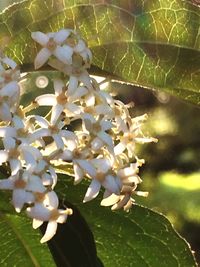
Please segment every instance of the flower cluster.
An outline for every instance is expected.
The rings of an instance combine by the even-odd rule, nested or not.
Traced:
[[[68,29],[63,29],[58,32],[45,34],[41,32],[32,32],[32,38],[43,47],[35,58],[35,69],[39,68],[47,63],[64,74],[65,79],[54,79],[54,94],[46,94],[38,96],[29,107],[20,106],[20,89],[19,85],[20,73],[16,64],[13,60],[1,55],[0,60],[0,137],[4,148],[0,152],[0,165],[4,168],[9,167],[10,177],[0,180],[0,189],[7,190],[12,190],[12,202],[17,212],[26,209],[27,215],[33,219],[33,227],[38,228],[43,222],[48,221],[47,229],[40,242],[46,242],[56,233],[57,223],[64,223],[69,215],[73,214],[71,209],[59,209],[58,197],[54,191],[57,181],[57,176],[53,163],[72,163],[75,185],[87,178],[90,182],[83,201],[87,202],[95,198],[103,186],[104,192],[101,206],[112,206],[113,210],[121,208],[128,211],[134,202],[133,194],[147,196],[146,192],[136,191],[137,185],[142,182],[138,175],[139,167],[145,162],[135,156],[135,144],[157,141],[153,138],[145,137],[141,130],[141,125],[147,119],[146,114],[132,119],[129,113],[129,106],[114,98],[107,92],[100,90],[99,84],[89,76],[87,69],[91,66],[92,55],[86,44],[75,31]],[[33,109],[42,106],[50,106],[50,116],[31,115],[29,112]],[[75,121],[80,122],[80,128],[73,131],[69,130],[69,125]],[[47,145],[47,138],[53,141]]]

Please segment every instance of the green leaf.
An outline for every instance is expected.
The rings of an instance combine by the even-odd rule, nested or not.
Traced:
[[[45,32],[56,31],[63,27],[74,28],[80,31],[83,37],[87,40],[94,55],[93,66],[93,72],[97,68],[105,74],[107,72],[110,76],[120,80],[124,80],[133,84],[144,87],[154,89],[163,90],[195,104],[200,104],[200,71],[199,67],[200,57],[200,37],[199,33],[200,19],[199,7],[191,1],[172,0],[148,1],[135,0],[133,1],[126,0],[122,1],[118,0],[105,1],[99,0],[95,1],[91,0],[74,1],[70,0],[55,0],[49,1],[31,0],[27,0],[12,6],[0,15],[0,42],[1,46],[9,56],[13,57],[22,65],[24,70],[32,64],[38,48],[31,39],[30,32],[39,30]]]
[[[76,207],[68,202],[64,202],[65,206],[69,207],[73,209],[73,215],[68,217],[67,222],[63,224],[59,224],[56,235],[48,242],[48,245],[54,258],[56,265],[62,267],[103,267],[102,263],[97,257],[96,247],[93,235],[90,229],[85,220]],[[42,232],[46,231],[46,225],[43,225]]]
[[[11,266],[45,267],[47,266],[52,267],[56,266],[54,262],[53,258],[48,248],[47,244],[41,244],[40,240],[42,236],[37,230],[33,230],[32,225],[30,218],[21,215],[16,215],[16,214],[10,202],[10,194],[7,192],[2,192],[1,190],[0,195],[0,235],[1,239],[0,246],[0,266],[4,267]]]
[[[30,219],[25,217],[16,215],[3,213],[1,211],[0,216],[0,234],[1,238],[0,247],[0,266],[4,267],[9,266],[14,266],[45,267],[47,266],[52,267],[56,266],[47,245],[40,244],[41,235],[38,231],[34,231],[32,228]]]
[[[197,266],[187,243],[179,236],[165,217],[146,208],[136,205],[132,209],[130,213],[120,212],[113,212],[104,207],[98,207],[100,200],[98,199],[85,204],[80,204],[81,199],[82,200],[87,188],[86,184],[82,183],[74,187],[64,174],[59,181],[58,190],[62,198],[67,196],[68,199],[78,206],[84,217],[86,218],[92,229],[96,240],[98,254],[102,261],[106,267],[120,266],[133,267],[151,267],[160,266],[161,262],[163,267],[174,267],[178,266],[185,267],[189,267]]]

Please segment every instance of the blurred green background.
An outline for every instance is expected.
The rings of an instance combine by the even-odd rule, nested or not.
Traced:
[[[146,89],[123,85],[113,84],[113,89],[116,88],[122,100],[126,103],[133,101],[135,105],[132,111],[133,116],[147,113],[149,117],[143,128],[145,134],[158,138],[158,144],[138,145],[138,156],[145,159],[146,164],[141,168],[141,178],[144,180],[140,189],[150,192],[148,198],[137,197],[136,202],[162,213],[167,216],[176,229],[190,244],[195,253],[197,259],[200,264],[200,192],[200,108],[181,101],[162,92],[152,92]]]

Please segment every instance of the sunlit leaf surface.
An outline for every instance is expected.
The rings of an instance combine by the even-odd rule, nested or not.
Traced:
[[[22,216],[16,215],[12,208],[9,202],[9,198],[7,194],[1,192],[0,197],[1,198],[0,205],[0,266],[4,267],[13,266],[19,267],[23,266],[32,267],[56,267],[52,256],[46,244],[40,244],[41,234],[37,231],[32,230],[31,219]]]
[[[80,32],[82,36],[86,39],[94,55],[93,67],[97,67],[101,70],[120,80],[124,80],[139,86],[155,89],[164,90],[172,94],[196,104],[200,104],[200,71],[199,67],[200,57],[200,33],[199,29],[200,21],[200,14],[198,5],[194,5],[194,1],[170,0],[147,1],[135,0],[131,1],[125,0],[121,1],[117,0],[104,1],[100,0],[95,1],[91,0],[74,1],[70,0],[54,0],[50,1],[28,0],[12,6],[0,15],[0,43],[2,48],[5,48],[6,53],[15,58],[20,64],[24,65],[24,69],[31,64],[38,48],[31,39],[30,32],[39,30],[45,32],[56,31],[63,27],[74,28]]]

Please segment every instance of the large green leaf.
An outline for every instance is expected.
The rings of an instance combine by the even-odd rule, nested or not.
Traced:
[[[33,232],[30,219],[24,217],[11,214],[7,214],[0,212],[0,234],[1,238],[0,247],[0,266],[4,267],[9,266],[13,266],[20,267],[18,266],[31,267],[45,267],[47,266],[52,267],[56,266],[47,245],[41,245],[39,241],[41,237],[40,232]]]
[[[10,193],[0,191],[0,197],[1,201],[0,202],[0,266],[5,267],[9,266],[13,266],[20,267],[18,266],[31,267],[45,267],[47,266],[52,267],[56,266],[54,262],[53,258],[46,244],[40,244],[41,234],[37,231],[33,231],[30,219],[20,215],[16,215],[10,203]]]
[[[103,267],[100,260],[97,257],[95,244],[93,235],[85,220],[75,206],[70,205],[73,210],[73,216],[71,216],[65,224],[59,225],[56,236],[48,243],[49,247],[45,244],[40,244],[41,235],[40,231],[32,229],[31,219],[24,216],[25,214],[16,215],[10,201],[10,193],[0,191],[0,235],[1,239],[0,246],[0,266],[5,267],[15,266],[32,267],[81,267]],[[46,222],[42,227],[42,232],[44,233],[46,229]]]
[[[1,46],[10,56],[15,58],[22,65],[24,70],[32,63],[38,47],[36,47],[30,36],[30,32],[40,30],[44,32],[52,31],[56,31],[61,28],[66,27],[78,29],[87,41],[94,55],[93,67],[97,67],[105,73],[106,72],[117,79],[124,80],[139,86],[155,89],[164,90],[172,94],[196,104],[200,104],[200,71],[199,67],[200,57],[200,37],[199,33],[200,19],[199,7],[192,1],[174,0],[157,0],[153,1],[137,0],[115,0],[103,1],[83,0],[79,1],[67,0],[27,0],[12,6],[0,15],[0,40]]]
[[[80,204],[86,191],[87,187],[84,183],[80,184],[75,187],[72,184],[72,182],[67,180],[66,176],[62,175],[57,189],[60,193],[60,197],[66,197],[71,201],[78,206],[80,210],[92,228],[96,241],[98,254],[106,267],[119,267],[123,266],[130,267],[158,267],[162,262],[162,267],[190,267],[197,266],[187,243],[177,234],[170,223],[165,217],[146,208],[136,205],[133,208],[130,213],[118,212],[113,212],[103,207],[98,207],[100,200],[98,199],[85,204]]]

